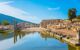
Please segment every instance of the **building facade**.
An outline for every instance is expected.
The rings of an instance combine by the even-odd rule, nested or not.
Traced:
[[[16,25],[23,29],[26,28],[38,27],[39,27],[39,24],[32,24],[24,22],[20,23],[19,23]]]
[[[47,25],[58,25],[59,23],[63,23],[63,20],[58,19],[54,19],[52,20],[44,20],[40,23],[40,27],[47,28]]]

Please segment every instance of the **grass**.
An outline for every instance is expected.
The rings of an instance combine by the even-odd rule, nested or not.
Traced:
[[[0,33],[4,33],[6,31],[4,30],[0,30]]]
[[[12,32],[14,31],[11,30],[0,30],[0,33]]]

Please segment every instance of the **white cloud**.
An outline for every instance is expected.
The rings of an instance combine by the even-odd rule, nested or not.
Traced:
[[[33,22],[37,19],[39,19],[35,16],[31,16],[29,13],[22,10],[18,8],[13,7],[8,3],[12,3],[14,1],[9,1],[7,2],[1,2],[0,5],[0,13],[7,15],[12,16],[16,18],[18,18],[24,20]]]
[[[10,4],[11,3],[15,1],[8,1],[6,2],[1,2],[0,5]]]
[[[61,7],[57,7],[53,8],[49,7],[48,10],[59,10],[60,8]]]

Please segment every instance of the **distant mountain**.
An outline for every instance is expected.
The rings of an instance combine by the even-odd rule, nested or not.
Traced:
[[[10,24],[13,24],[14,23],[14,19],[15,19],[17,23],[24,22],[31,24],[35,24],[34,23],[22,20],[14,17],[2,14],[0,14],[0,22],[5,21],[3,20],[7,20]]]

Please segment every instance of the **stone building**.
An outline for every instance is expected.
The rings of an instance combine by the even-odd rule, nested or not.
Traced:
[[[34,24],[23,22],[21,23],[19,23],[16,25],[23,29],[26,28],[37,27],[39,27],[39,24]]]
[[[44,20],[40,23],[40,27],[47,28],[47,25],[58,25],[59,23],[63,23],[63,20],[57,19],[52,19],[50,20]]]

